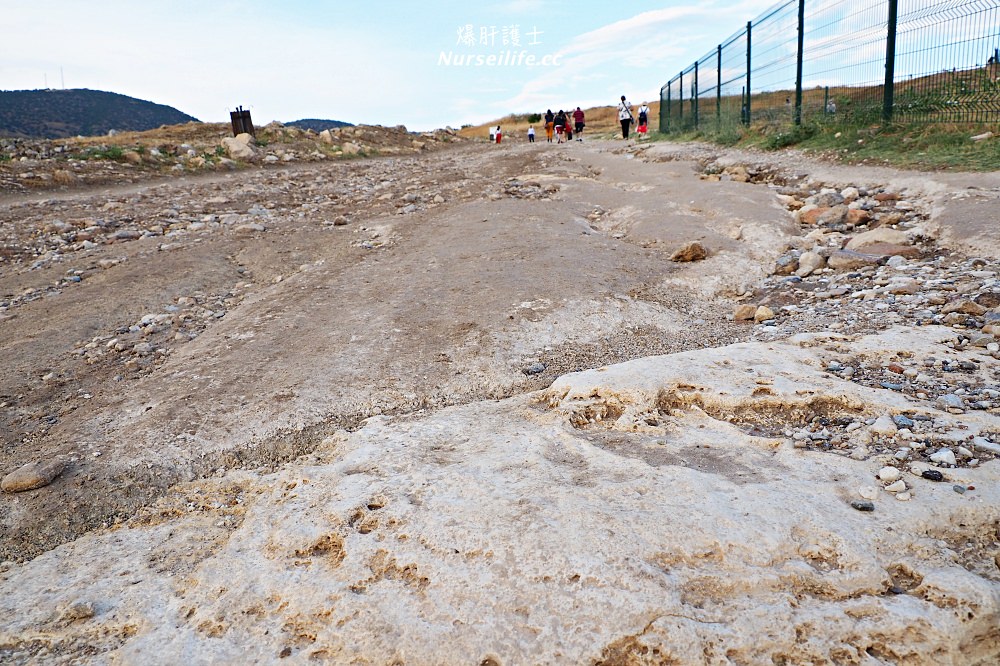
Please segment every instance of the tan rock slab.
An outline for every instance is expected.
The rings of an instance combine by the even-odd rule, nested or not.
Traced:
[[[882,227],[858,234],[851,239],[844,248],[848,250],[860,250],[869,246],[877,244],[909,245],[908,239],[905,232],[889,228]]]
[[[11,493],[16,493],[36,489],[50,484],[65,468],[65,461],[56,458],[48,460],[29,463],[6,475],[0,482],[0,491]]]
[[[839,250],[832,253],[827,261],[828,267],[838,270],[850,270],[872,265],[876,265],[883,259],[880,255],[864,253],[847,250]]]

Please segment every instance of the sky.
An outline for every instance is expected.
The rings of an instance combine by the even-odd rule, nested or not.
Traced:
[[[228,112],[239,106],[250,109],[255,124],[311,118],[333,119],[359,124],[404,125],[412,131],[484,123],[508,114],[615,104],[622,93],[633,103],[658,100],[660,85],[774,4],[775,0],[634,0],[630,2],[545,0],[352,2],[337,0],[0,0],[5,32],[0,44],[0,89],[83,88],[108,91],[165,104],[207,122],[228,122]]]

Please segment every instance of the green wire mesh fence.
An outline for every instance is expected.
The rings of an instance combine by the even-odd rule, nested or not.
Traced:
[[[987,123],[1000,121],[1000,0],[788,0],[773,7],[677,75],[661,88],[660,130],[665,132],[695,129],[722,130],[743,124],[795,125],[806,121]]]

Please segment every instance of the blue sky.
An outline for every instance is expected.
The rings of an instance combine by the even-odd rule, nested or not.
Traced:
[[[204,121],[228,121],[228,111],[240,104],[251,109],[256,124],[312,117],[422,129],[485,122],[509,113],[614,103],[622,93],[634,102],[657,99],[661,84],[773,4],[774,0],[624,2],[540,0],[381,2],[336,2],[321,0],[160,0],[0,0],[6,31],[0,43],[0,90],[68,87],[106,90],[173,106]]]

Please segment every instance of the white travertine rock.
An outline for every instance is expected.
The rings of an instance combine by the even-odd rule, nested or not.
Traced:
[[[995,629],[1000,606],[995,580],[980,574],[944,541],[978,534],[1000,518],[1000,465],[995,461],[958,471],[971,496],[915,477],[915,492],[861,511],[850,506],[859,489],[869,485],[879,463],[782,445],[784,436],[749,435],[747,424],[806,421],[812,413],[874,417],[868,410],[901,408],[907,396],[856,384],[822,371],[824,348],[844,344],[859,355],[888,356],[932,342],[944,329],[927,326],[851,340],[828,334],[799,335],[786,342],[747,343],[644,359],[560,377],[545,392],[445,409],[424,418],[372,418],[357,431],[328,438],[311,457],[269,474],[243,471],[182,485],[127,526],[88,535],[0,573],[0,645],[25,635],[44,635],[53,642],[98,641],[108,663],[306,662],[509,663],[584,663],[623,655],[658,654],[665,662],[820,663],[868,659],[866,649],[877,641],[881,654],[905,654],[914,665],[993,659],[1000,655]],[[884,594],[902,562],[918,586],[911,595]],[[95,615],[66,623],[60,610],[84,599]],[[983,413],[971,426],[991,428],[997,416]]]

